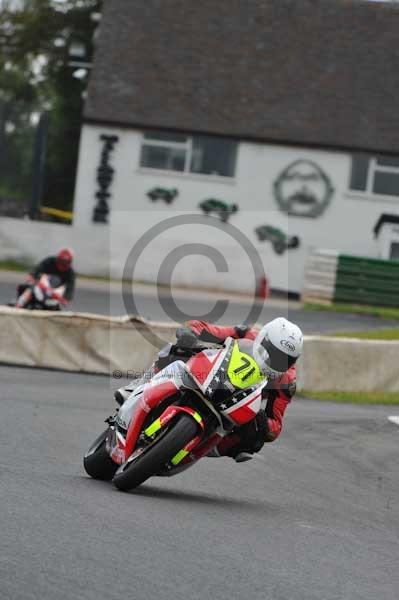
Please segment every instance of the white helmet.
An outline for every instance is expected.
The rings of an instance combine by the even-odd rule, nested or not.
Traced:
[[[301,354],[303,346],[303,335],[301,329],[293,323],[282,317],[279,317],[266,324],[260,331],[254,341],[253,349],[254,357],[258,364],[264,374],[273,379],[281,377],[296,361]]]

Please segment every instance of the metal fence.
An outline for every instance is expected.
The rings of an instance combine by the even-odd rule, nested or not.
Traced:
[[[385,260],[366,258],[344,255],[340,255],[338,259],[334,297],[334,302],[346,302],[379,306],[390,306],[395,307],[399,306],[399,261],[391,260]]]
[[[377,306],[399,307],[399,261],[379,259],[346,255],[341,255],[335,251],[315,250],[308,257],[305,272],[305,282],[302,296],[303,302],[314,303],[327,303],[336,302],[340,303],[363,304]]]

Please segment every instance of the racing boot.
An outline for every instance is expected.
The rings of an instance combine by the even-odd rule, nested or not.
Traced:
[[[247,440],[243,440],[243,430],[245,426],[241,428],[241,435],[237,433],[232,433],[222,439],[219,443],[216,448],[212,449],[207,455],[208,456],[216,457],[221,456],[227,456],[239,463],[248,461],[253,458],[253,453],[259,449],[256,444],[249,445]]]
[[[241,451],[243,452],[239,452],[236,456],[233,457],[235,461],[235,462],[239,463],[248,461],[252,459],[253,458],[253,454],[249,452]]]
[[[229,453],[223,454],[219,451],[217,447],[213,447],[206,455],[207,457],[218,458],[224,456],[228,456],[234,460],[238,463],[249,461],[253,458],[253,454],[251,452],[243,451],[236,453],[238,454]],[[220,450],[223,452],[223,449]]]

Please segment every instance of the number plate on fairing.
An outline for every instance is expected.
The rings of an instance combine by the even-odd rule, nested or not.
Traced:
[[[248,340],[242,340],[234,344],[227,370],[228,379],[236,389],[245,389],[261,383],[264,378],[257,363],[252,355],[252,343]]]
[[[249,340],[234,340],[228,337],[224,351],[203,351],[188,361],[187,366],[191,375],[202,392],[217,405],[240,391],[250,391],[258,387],[264,382],[264,378],[252,354],[253,341]]]

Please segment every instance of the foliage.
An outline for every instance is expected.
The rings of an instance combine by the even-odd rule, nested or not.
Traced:
[[[73,44],[80,43],[85,52],[84,61],[90,61],[93,49],[93,34],[97,24],[90,16],[101,9],[101,0],[21,0],[18,4],[2,1],[0,17],[0,187],[3,195],[22,199],[29,195],[31,182],[32,148],[35,127],[39,114],[45,110],[49,111],[49,133],[44,194],[44,204],[48,198],[52,206],[67,209],[71,209],[78,149],[83,95],[88,80],[74,77],[75,68],[70,65],[71,59],[70,51]]]

